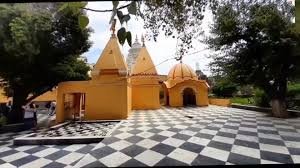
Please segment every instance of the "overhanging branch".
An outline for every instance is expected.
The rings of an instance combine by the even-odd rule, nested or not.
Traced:
[[[95,12],[111,12],[114,10],[98,10],[84,7],[81,9],[83,9]],[[132,4],[130,2],[129,4],[122,6],[116,9],[116,10],[120,10],[121,9],[126,8]]]

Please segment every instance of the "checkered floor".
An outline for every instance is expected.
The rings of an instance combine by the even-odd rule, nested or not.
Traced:
[[[102,137],[107,135],[119,122],[119,121],[108,121],[104,122],[90,122],[86,123],[84,122],[67,124],[57,129],[52,129],[37,133],[29,137],[64,137],[83,136],[100,136]]]
[[[133,112],[127,120],[122,121],[121,125],[112,133],[112,137],[106,138],[98,144],[77,145],[63,146],[18,146],[7,145],[0,148],[0,167],[4,166],[45,167],[63,167],[67,166],[84,167],[99,167],[104,166],[108,167],[127,166],[164,166],[197,165],[258,164],[300,163],[300,118],[288,119],[279,119],[267,116],[267,114],[239,109],[213,106],[207,107],[171,108],[164,108],[157,110],[142,110]]]

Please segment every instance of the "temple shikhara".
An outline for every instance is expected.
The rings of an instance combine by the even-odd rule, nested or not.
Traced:
[[[165,80],[162,81],[151,58],[151,54],[148,52],[143,35],[140,43],[137,36],[127,57],[126,61],[120,49],[117,38],[115,34],[114,26],[112,26],[112,34],[94,67],[91,72],[91,80],[87,81],[70,81],[59,83],[57,89],[40,96],[34,101],[47,101],[55,99],[57,103],[56,112],[56,123],[61,123],[67,120],[72,120],[75,118],[83,120],[105,120],[126,119],[132,111],[140,109],[147,110],[158,109],[164,106],[179,107],[189,105],[208,106],[209,102],[208,97],[208,91],[209,87],[205,80],[200,80],[194,70],[188,65],[183,63],[182,60],[171,68]]]

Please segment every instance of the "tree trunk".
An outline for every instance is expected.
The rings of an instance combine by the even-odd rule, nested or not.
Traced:
[[[20,123],[24,121],[24,111],[22,110],[22,106],[26,103],[26,99],[28,95],[26,92],[22,91],[22,87],[21,89],[14,89],[13,98],[13,103],[11,112],[9,114],[9,123]]]
[[[271,103],[272,105],[272,112],[275,117],[284,118],[288,118],[290,116],[287,110],[286,103],[284,100],[280,99],[274,99],[276,98],[272,99]]]
[[[276,83],[273,88],[273,94],[271,102],[272,110],[273,115],[276,117],[282,118],[286,118],[290,117],[290,115],[287,110],[286,98],[287,88],[287,82],[286,78],[282,77],[283,78],[278,79]]]

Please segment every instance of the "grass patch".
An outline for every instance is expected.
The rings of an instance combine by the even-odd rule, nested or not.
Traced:
[[[239,104],[244,105],[254,105],[254,101],[253,97],[246,98],[238,97],[234,97],[230,99],[231,101],[231,103]]]

